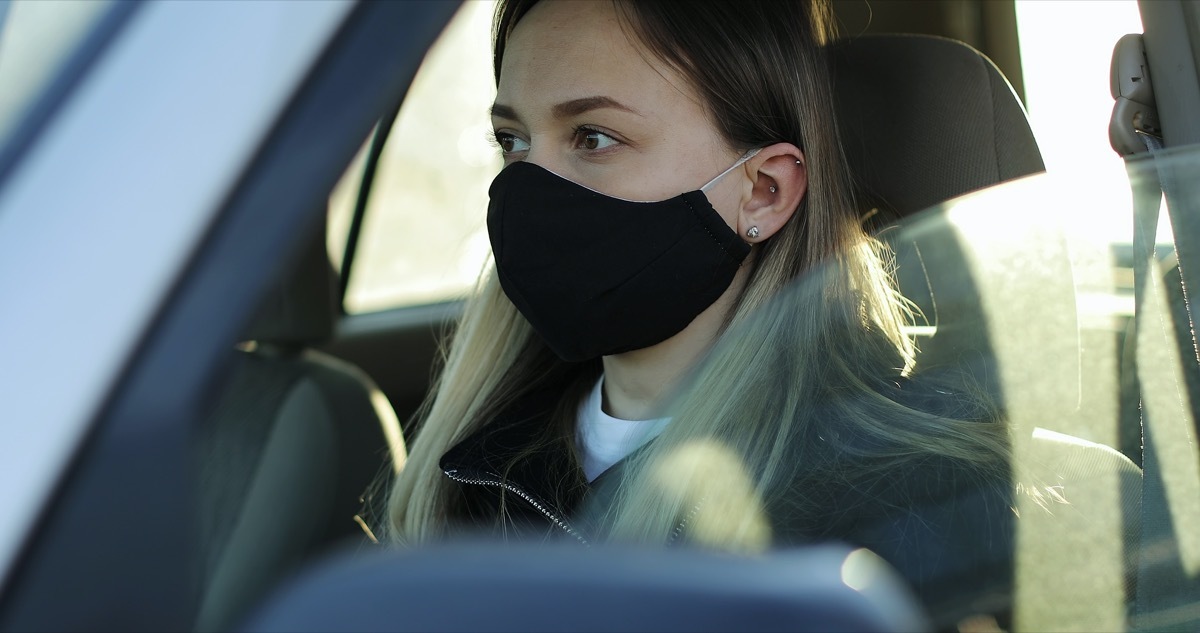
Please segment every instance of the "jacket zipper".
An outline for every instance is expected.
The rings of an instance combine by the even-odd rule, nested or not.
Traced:
[[[443,470],[446,476],[455,481],[462,484],[492,486],[501,488],[517,495],[542,514],[556,526],[572,536],[580,543],[586,547],[590,547],[590,543],[580,534],[573,529],[564,519],[549,510],[527,493],[514,485],[495,480],[465,477],[458,474],[458,469]]]

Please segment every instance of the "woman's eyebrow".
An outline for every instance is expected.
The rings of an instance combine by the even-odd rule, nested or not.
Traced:
[[[490,107],[490,116],[515,121],[521,121],[512,107],[503,104],[495,103]]]
[[[567,101],[553,106],[552,111],[556,118],[567,118],[579,115],[594,110],[607,108],[621,110],[638,116],[642,116],[639,112],[607,96],[591,96]],[[496,103],[491,106],[490,111],[491,116],[520,122],[520,118],[512,107],[501,103]]]
[[[637,111],[607,96],[591,96],[561,103],[554,106],[552,111],[557,118],[566,118],[579,115],[593,110],[606,108],[620,110],[641,116]]]

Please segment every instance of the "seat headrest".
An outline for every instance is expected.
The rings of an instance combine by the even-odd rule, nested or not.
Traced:
[[[1015,178],[1046,170],[1025,113],[1010,84],[988,58],[965,44],[949,39],[919,35],[872,35],[837,41],[829,46],[837,112],[844,149],[862,201],[879,210],[883,224],[969,192]]]
[[[320,227],[308,240],[284,274],[269,287],[255,316],[242,339],[289,348],[316,344],[328,340],[332,335],[338,308],[336,277],[329,260],[326,248],[325,226],[323,221]]]

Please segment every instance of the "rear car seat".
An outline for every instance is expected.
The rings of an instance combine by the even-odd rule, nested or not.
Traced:
[[[391,440],[395,459],[403,460],[403,446],[395,413],[368,377],[354,366],[309,348],[331,337],[338,309],[323,227],[301,255],[289,277],[272,288],[245,337],[248,342],[235,351],[235,367],[222,398],[199,432],[197,444],[200,515],[200,587],[195,628],[202,631],[224,629],[285,575],[314,554],[341,541],[364,537],[355,518],[361,507],[360,496],[392,461],[387,450]]]

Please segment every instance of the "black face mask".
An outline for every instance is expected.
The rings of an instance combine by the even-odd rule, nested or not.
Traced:
[[[725,292],[751,248],[726,223],[705,196],[704,190],[758,152],[752,151],[700,189],[658,202],[636,202],[610,197],[565,179],[533,163],[519,162],[507,166],[491,184],[487,223],[500,283],[506,294],[554,352],[564,360],[574,362],[645,348],[661,342],[680,332]]]

